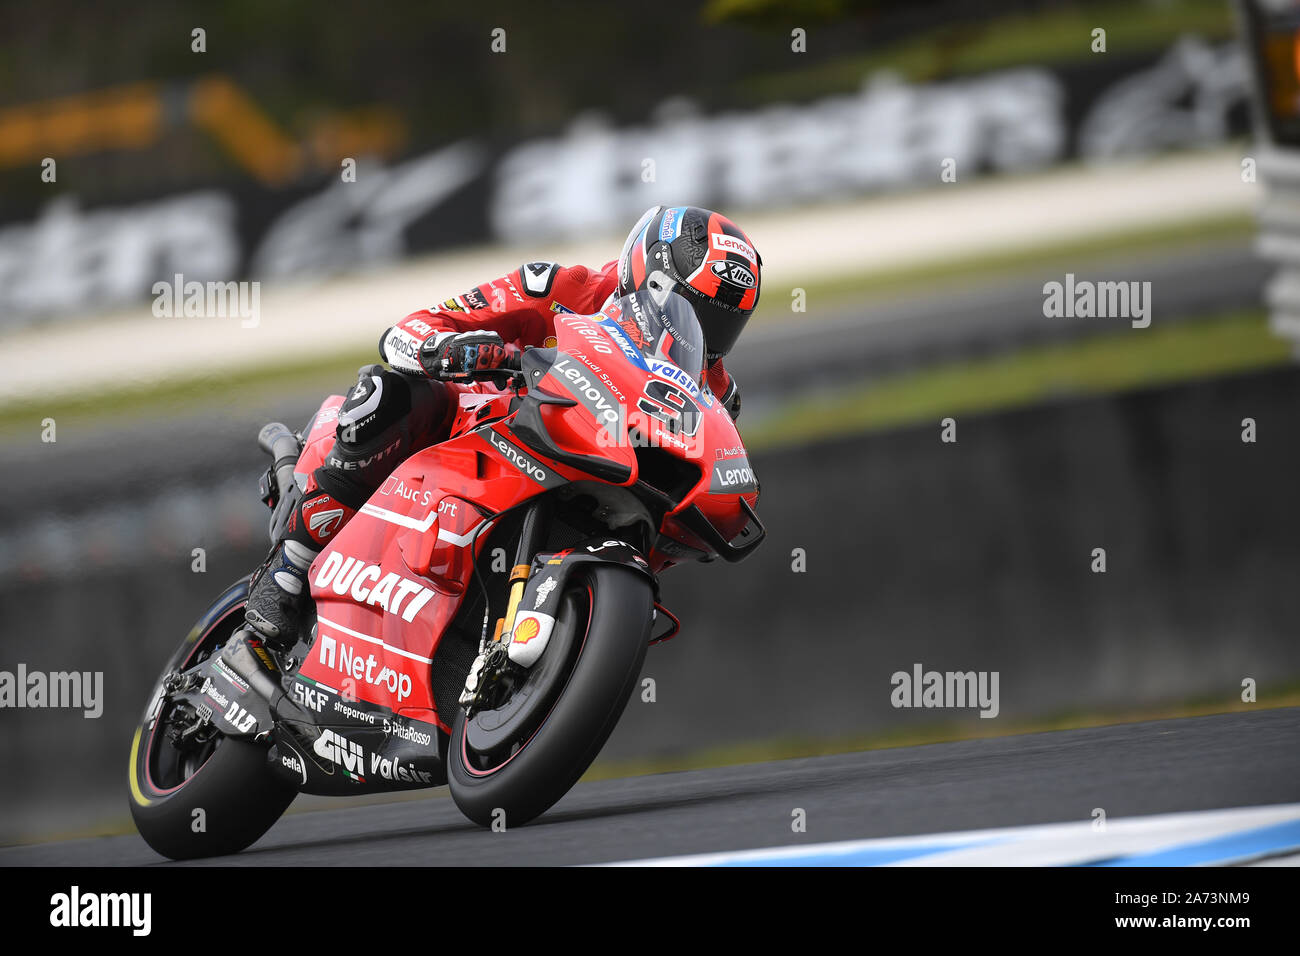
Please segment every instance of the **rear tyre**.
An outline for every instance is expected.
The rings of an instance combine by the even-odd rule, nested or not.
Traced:
[[[208,743],[180,750],[168,738],[167,731],[175,706],[164,702],[155,719],[150,718],[161,687],[161,678],[172,671],[192,668],[217,651],[241,624],[249,579],[243,579],[226,591],[195,626],[164,669],[133,739],[129,766],[130,810],[140,834],[155,852],[176,860],[236,853],[252,844],[272,826],[296,796],[297,790],[273,774],[267,763],[267,747],[217,734]]]
[[[529,682],[517,690],[544,697],[545,705],[511,725],[508,700],[500,711],[480,712],[467,721],[464,710],[457,708],[448,753],[448,784],[454,800],[466,817],[486,827],[500,820],[508,827],[526,824],[554,805],[587,770],[621,717],[639,675],[649,641],[654,603],[651,583],[640,574],[616,565],[587,565],[569,580],[546,652],[530,671]],[[475,741],[491,739],[491,748],[476,746]]]

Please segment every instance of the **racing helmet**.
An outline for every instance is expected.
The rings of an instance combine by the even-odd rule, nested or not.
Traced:
[[[729,219],[714,211],[692,206],[654,207],[646,211],[629,234],[619,258],[617,294],[623,296],[642,289],[661,294],[678,293],[691,304],[702,328],[709,362],[730,352],[758,302],[762,260],[744,232]]]

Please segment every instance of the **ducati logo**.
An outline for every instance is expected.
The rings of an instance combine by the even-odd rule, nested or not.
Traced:
[[[341,521],[344,515],[343,509],[333,509],[312,515],[309,521],[309,530],[314,533],[320,538],[327,538]]]
[[[363,562],[335,551],[329,554],[317,570],[314,587],[320,591],[330,585],[334,593],[341,596],[348,595],[357,603],[381,607],[389,614],[401,614],[402,619],[410,623],[415,616],[434,596],[433,590],[393,572],[385,574],[379,566]]]

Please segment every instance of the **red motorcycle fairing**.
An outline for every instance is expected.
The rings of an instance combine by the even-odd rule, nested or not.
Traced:
[[[317,635],[299,671],[302,678],[346,701],[430,724],[449,734],[457,700],[436,700],[430,671],[441,639],[455,620],[493,517],[533,497],[570,482],[593,480],[585,471],[537,451],[511,430],[513,393],[482,385],[449,386],[458,398],[451,439],[417,452],[400,464],[312,564],[308,579],[317,614]],[[714,538],[730,539],[750,523],[741,501],[756,501],[758,488],[733,421],[707,388],[670,362],[647,358],[632,345],[615,308],[599,316],[557,316],[555,361],[527,387],[560,402],[537,404],[537,414],[552,450],[570,461],[603,460],[614,463],[626,480],[605,483],[631,486],[641,478],[641,445],[658,448],[684,477],[664,518],[659,543],[648,556],[651,574],[688,555],[716,554],[715,545],[689,527],[702,519]],[[296,472],[306,484],[333,444],[340,395],[330,397],[313,420]]]
[[[740,534],[750,522],[740,498],[752,505],[758,501],[758,483],[734,422],[705,384],[693,380],[672,362],[646,358],[630,341],[635,330],[624,327],[617,304],[611,304],[604,313],[593,316],[564,315],[556,318],[557,360],[537,385],[546,394],[572,397],[577,405],[542,407],[539,412],[547,433],[565,450],[610,458],[631,467],[634,479],[643,478],[637,448],[656,448],[691,469],[689,483],[677,489],[676,504],[666,514],[660,541],[648,557],[655,573],[683,558],[715,555],[716,549],[677,518],[695,507],[727,540]]]
[[[346,397],[339,395],[330,395],[322,402],[304,436],[303,449],[295,466],[295,478],[300,486],[309,491],[313,489],[314,483],[311,479],[312,473],[325,462],[325,458],[335,441],[338,413]]]
[[[316,607],[318,634],[299,672],[319,687],[449,731],[455,701],[435,700],[430,669],[441,638],[457,615],[491,516],[572,478],[513,443],[501,422],[493,422],[416,453],[400,465],[314,561],[307,576]],[[484,406],[510,397],[487,395]]]

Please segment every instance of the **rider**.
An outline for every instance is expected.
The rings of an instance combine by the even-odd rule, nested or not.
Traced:
[[[692,305],[703,329],[707,356],[706,383],[735,420],[741,406],[738,388],[720,361],[736,341],[758,301],[761,260],[745,233],[726,217],[701,207],[655,207],[648,209],[629,234],[619,258],[597,271],[582,266],[562,267],[552,262],[533,262],[455,298],[411,314],[380,336],[380,354],[390,367],[366,366],[339,410],[335,444],[287,524],[285,534],[268,567],[249,590],[246,621],[273,649],[288,650],[295,643],[310,563],[405,457],[449,437],[459,392],[493,386],[463,384],[473,371],[502,367],[525,346],[553,345],[555,313],[595,314],[614,296],[645,289],[679,292]]]

